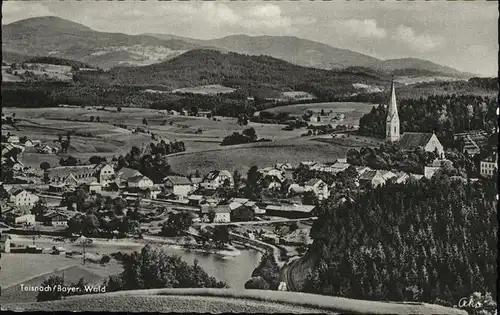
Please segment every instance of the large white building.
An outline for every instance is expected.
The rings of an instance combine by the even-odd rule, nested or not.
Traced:
[[[480,161],[480,175],[484,177],[492,177],[495,173],[495,172],[498,168],[498,157],[496,153],[495,153]]]
[[[222,187],[227,183],[229,188],[235,187],[234,186],[234,180],[232,175],[229,171],[225,170],[220,170],[222,171],[213,171],[209,173],[205,176],[203,180],[200,184],[201,187],[205,189],[217,189]]]
[[[169,176],[165,178],[164,179],[164,186],[166,190],[172,193],[176,196],[178,196],[182,198],[186,197],[192,192],[193,188],[193,186],[191,182],[187,177],[179,176]]]
[[[27,191],[23,189],[17,189],[12,192],[11,193],[10,198],[10,202],[16,207],[24,210],[28,210],[34,207],[36,203],[36,202],[40,201],[38,196]]]

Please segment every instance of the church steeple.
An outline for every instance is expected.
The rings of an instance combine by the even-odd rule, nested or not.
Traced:
[[[400,125],[397,107],[396,95],[395,90],[395,84],[394,79],[392,80],[390,96],[388,107],[388,113],[386,121],[386,140],[391,142],[398,141],[400,137]]]

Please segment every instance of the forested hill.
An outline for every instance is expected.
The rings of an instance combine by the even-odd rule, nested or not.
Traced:
[[[306,292],[370,300],[415,301],[454,305],[463,297],[467,297],[474,292],[490,292],[494,298],[497,292],[496,284],[497,270],[496,264],[498,230],[495,198],[496,194],[496,181],[483,181],[468,183],[453,180],[445,175],[438,175],[430,179],[403,185],[392,184],[368,191],[360,196],[356,202],[347,202],[340,206],[329,200],[320,207],[320,213],[312,228],[311,237],[315,240],[307,255],[321,258],[309,275],[305,288]]]
[[[313,92],[314,88],[327,88],[338,93],[355,93],[356,89],[351,84],[358,83],[370,85],[388,86],[389,82],[385,78],[366,73],[359,72],[353,73],[346,71],[332,71],[299,66],[274,58],[266,56],[251,56],[234,53],[223,53],[212,50],[192,50],[168,61],[148,66],[138,67],[117,67],[98,77],[88,75],[79,77],[79,81],[88,82],[95,80],[101,84],[137,85],[160,86],[171,88],[189,87],[198,85],[217,84],[233,87],[249,86],[270,88],[276,90],[299,90]]]

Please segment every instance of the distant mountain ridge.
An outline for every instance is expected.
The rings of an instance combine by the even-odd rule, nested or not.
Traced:
[[[25,19],[2,26],[2,50],[14,54],[35,57],[55,57],[74,60],[98,66],[102,68],[111,68],[117,66],[142,66],[163,62],[195,49],[207,49],[251,55],[266,55],[302,66],[328,70],[355,67],[363,67],[390,74],[405,69],[414,69],[413,72],[425,75],[436,75],[466,78],[473,75],[420,59],[408,58],[381,60],[352,50],[337,48],[321,43],[290,36],[261,36],[233,35],[217,39],[203,40],[165,34],[151,34],[133,35],[95,31],[84,25],[52,16]]]

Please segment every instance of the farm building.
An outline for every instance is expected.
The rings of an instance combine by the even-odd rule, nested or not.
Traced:
[[[103,193],[102,192],[102,187],[101,183],[99,183],[94,181],[88,184],[88,188],[90,193],[99,194]]]
[[[426,165],[424,168],[424,177],[429,178],[430,178],[439,170],[445,167],[449,168],[453,167],[453,163],[451,161],[444,159],[435,159],[430,165]]]
[[[311,205],[299,205],[293,204],[295,205],[268,205],[265,209],[266,215],[270,216],[274,216],[288,218],[303,218],[312,216],[312,210],[316,207]]]

